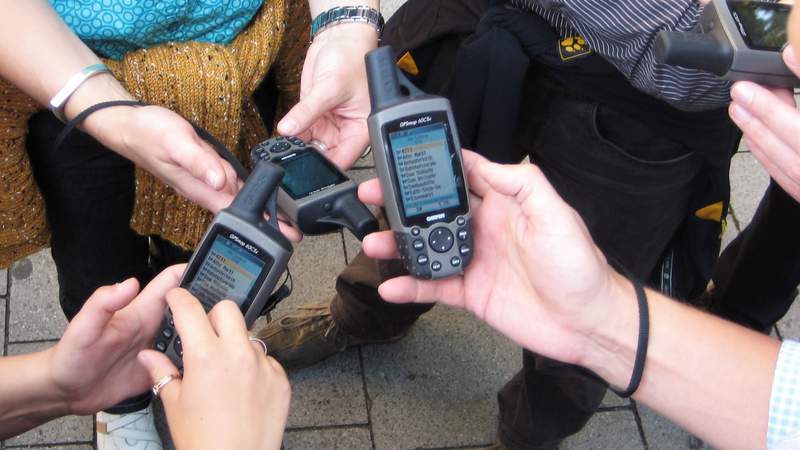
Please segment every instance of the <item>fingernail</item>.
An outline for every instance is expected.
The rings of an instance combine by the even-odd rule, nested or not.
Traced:
[[[289,118],[285,118],[279,123],[278,127],[278,131],[283,135],[290,135],[295,134],[297,128],[297,124],[294,120]]]
[[[752,101],[754,97],[754,93],[751,87],[746,84],[738,83],[734,85],[731,94],[732,98],[737,102],[744,105],[749,105]]]
[[[206,179],[208,184],[215,189],[219,189],[221,187],[222,179],[220,175],[216,171],[210,170],[207,172]]]
[[[738,104],[734,103],[732,106],[731,113],[732,118],[737,122],[745,122],[751,120],[752,116],[745,108]]]

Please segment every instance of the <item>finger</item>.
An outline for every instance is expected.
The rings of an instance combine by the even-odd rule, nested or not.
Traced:
[[[366,255],[375,259],[396,259],[400,257],[393,231],[380,231],[365,236],[362,242],[362,248]]]
[[[463,277],[454,277],[434,281],[414,279],[411,275],[387,280],[379,286],[379,293],[384,300],[393,303],[441,303],[460,308],[464,308],[463,283]]]
[[[746,144],[751,151],[753,155],[766,170],[773,179],[790,195],[796,200],[800,201],[800,182],[787,174],[785,170],[770,159],[770,154],[762,149],[756,144],[745,139]]]
[[[168,145],[168,153],[173,163],[182,168],[196,179],[201,181],[214,190],[223,189],[226,185],[226,175],[222,165],[223,159],[200,138],[187,121],[184,128],[176,127],[173,132],[166,136]]]
[[[216,190],[208,186],[205,182],[196,179],[187,173],[185,177],[171,180],[166,180],[180,195],[201,206],[214,214],[227,207],[233,202],[234,195],[230,193]]]
[[[176,329],[182,340],[185,355],[190,355],[195,348],[210,347],[216,335],[200,302],[185,289],[178,288],[169,291],[166,296],[167,302],[171,310]]]
[[[361,183],[358,188],[358,196],[361,201],[366,204],[384,207],[384,201],[382,193],[382,190],[379,179],[375,178]]]
[[[572,217],[571,210],[563,201],[544,176],[538,167],[532,164],[501,165],[494,163],[488,163],[478,166],[483,178],[490,187],[499,193],[508,196],[513,197],[528,218],[533,221],[549,221],[553,223],[562,225],[567,224],[562,220],[567,216]]]
[[[248,334],[244,318],[237,304],[229,300],[223,300],[215,305],[209,313],[208,318],[217,335],[223,338],[228,338],[243,341],[247,341]]]
[[[352,167],[361,156],[369,143],[369,137],[365,126],[363,132],[364,133],[348,137],[341,140],[330,152],[329,159],[338,167],[342,170],[346,170]]]
[[[788,145],[765,124],[760,120],[752,115],[737,103],[733,103],[729,108],[729,112],[732,119],[744,134],[748,147],[758,147],[760,152],[769,158],[777,168],[794,178],[800,179],[800,155],[798,151],[800,147],[793,148]]]
[[[340,86],[342,83],[337,83],[329,76],[314,81],[314,86],[311,91],[298,102],[286,115],[278,124],[278,132],[282,135],[296,135],[304,132],[309,128],[326,113],[332,110],[346,99],[344,97],[345,91],[342,89],[331,89],[330,86]]]
[[[301,242],[303,237],[302,232],[291,224],[285,221],[279,220],[278,222],[281,233],[288,239],[292,242],[297,243]]]
[[[143,365],[149,374],[153,385],[157,384],[166,376],[179,374],[178,370],[167,356],[159,352],[148,349],[140,352],[137,356],[138,361]],[[175,377],[171,382],[161,388],[159,392],[159,396],[168,412],[171,411],[179,396],[182,381],[179,377]]]
[[[489,161],[482,156],[474,152],[467,150],[462,150],[462,155],[466,174],[465,175],[469,183],[470,191],[479,197],[483,197],[489,189],[490,187],[484,179],[480,170],[480,166],[487,164]]]
[[[101,335],[107,324],[116,313],[131,303],[138,292],[138,282],[134,277],[116,285],[102,287],[96,290],[85,303],[79,312],[71,322],[67,331],[81,345],[95,342]]]
[[[787,66],[796,76],[800,77],[800,61],[797,56],[796,52],[792,45],[788,45],[783,52],[783,59]],[[795,11],[794,14],[798,14]]]
[[[166,296],[168,291],[177,287],[179,283],[186,266],[185,264],[180,264],[169,267],[161,272],[144,287],[132,304],[136,309],[137,313],[143,323],[149,324],[148,327],[157,328],[163,318],[166,305]]]
[[[800,120],[800,114],[795,108],[785,104],[768,90],[754,83],[748,82],[737,82],[730,92],[734,102],[730,111],[738,113],[738,118],[733,118],[741,128],[751,122],[750,117],[756,118],[779,139],[792,148],[800,149],[800,133],[796,133],[796,125]],[[742,111],[734,111],[735,106],[739,107]],[[747,132],[743,127],[742,131]]]

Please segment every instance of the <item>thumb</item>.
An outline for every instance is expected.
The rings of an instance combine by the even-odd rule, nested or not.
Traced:
[[[331,111],[344,102],[345,98],[344,90],[330,87],[342,85],[329,80],[322,79],[320,80],[315,80],[315,84],[311,91],[294,106],[278,124],[278,132],[282,135],[298,135],[304,132],[320,119],[323,115]]]
[[[173,139],[170,154],[174,163],[190,173],[194,178],[203,182],[214,190],[221,190],[232,184],[228,182],[222,158],[214,151],[197,135],[190,125],[185,133],[181,133]]]
[[[137,357],[139,361],[145,368],[150,375],[153,385],[159,382],[170,374],[176,377],[159,391],[159,396],[168,412],[172,409],[179,396],[182,380],[178,375],[179,371],[167,356],[154,350],[147,349],[140,352]]]
[[[82,344],[94,343],[102,334],[107,324],[116,313],[131,303],[138,293],[138,283],[135,278],[131,278],[115,285],[102,287],[96,290],[85,303],[78,314],[70,323],[64,337],[72,337]]]
[[[783,52],[783,59],[788,68],[797,76],[800,77],[800,61],[796,52],[796,50],[792,45],[788,45]]]

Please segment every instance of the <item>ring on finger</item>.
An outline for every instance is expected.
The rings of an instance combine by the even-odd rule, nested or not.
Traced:
[[[329,151],[329,146],[320,140],[315,139],[308,143],[310,145],[317,148],[320,151],[324,153]]]
[[[268,349],[266,343],[262,340],[256,337],[251,336],[247,338],[249,339],[248,340],[252,342],[256,342],[260,344],[263,349],[265,357],[268,353]]]
[[[159,396],[160,392],[166,385],[175,380],[182,377],[178,374],[171,374],[163,377],[152,387],[152,391],[155,397]]]

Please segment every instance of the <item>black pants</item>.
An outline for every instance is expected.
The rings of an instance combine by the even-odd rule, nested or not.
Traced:
[[[800,223],[800,204],[790,196],[772,180],[751,222],[723,252],[712,276],[716,287],[712,295],[711,311],[722,317],[759,331],[767,330],[785,315],[794,300],[794,291],[800,283],[800,235],[797,230]]]
[[[135,276],[143,287],[160,267],[153,270],[148,263],[150,255],[148,238],[136,234],[129,226],[135,195],[135,169],[131,162],[103,146],[89,136],[78,131],[74,132],[61,148],[55,151],[52,146],[63,126],[50,112],[40,112],[30,119],[27,146],[37,183],[44,197],[52,236],[51,249],[58,273],[60,305],[69,321],[76,315],[85,301],[100,286],[116,283]],[[118,414],[144,409],[149,404],[151,396],[147,393],[125,401],[107,411]],[[159,239],[162,254],[176,255],[176,260],[185,260],[185,255]]]
[[[542,119],[523,140],[525,149],[541,168],[558,191],[584,218],[593,237],[602,250],[640,279],[648,279],[676,231],[687,216],[694,184],[703,167],[701,160],[683,146],[655,133],[634,118],[627,117],[596,103],[551,94],[535,109]],[[546,359],[524,351],[523,368],[498,394],[500,409],[499,439],[510,449],[525,449],[551,447],[582,428],[600,404],[606,391],[606,384],[584,369]],[[365,337],[384,337],[391,336],[410,326],[417,317],[429,309],[428,305],[399,305],[382,302],[375,288],[382,279],[403,272],[391,262],[376,262],[360,253],[337,280],[337,294],[332,305],[333,318],[350,333]],[[732,133],[730,142],[708,142],[709,146],[734,147],[736,138]]]

